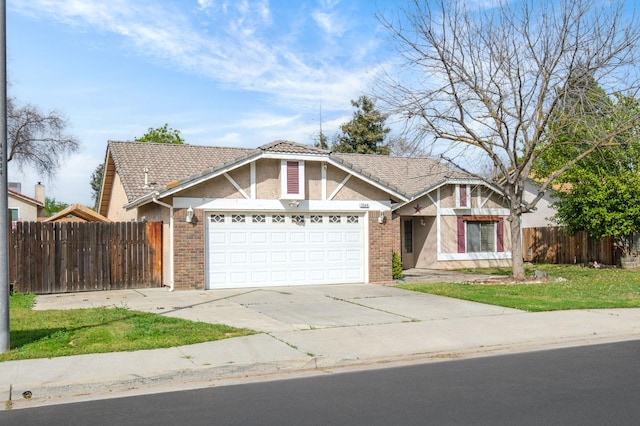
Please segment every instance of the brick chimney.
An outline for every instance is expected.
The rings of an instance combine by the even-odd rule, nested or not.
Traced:
[[[40,181],[35,186],[35,196],[34,198],[44,204],[45,200],[45,189],[44,185],[42,185]]]

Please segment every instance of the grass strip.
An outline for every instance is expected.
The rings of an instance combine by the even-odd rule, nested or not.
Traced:
[[[0,355],[0,361],[41,358],[48,358],[83,354],[128,351],[163,348],[192,344],[254,334],[253,330],[236,328],[225,325],[190,321],[161,315],[130,310],[122,307],[39,311],[32,310],[36,295],[13,294],[10,299],[10,350]]]
[[[527,269],[531,273],[533,269],[546,272],[550,278],[546,281],[535,283],[530,282],[501,284],[491,283],[432,283],[404,284],[397,287],[410,290],[535,312],[545,311],[579,309],[640,308],[640,270],[630,270],[614,268],[595,269],[570,265],[536,265]],[[467,269],[463,272],[499,274],[509,274],[507,269]]]

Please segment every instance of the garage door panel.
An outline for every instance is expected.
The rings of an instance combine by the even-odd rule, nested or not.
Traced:
[[[325,252],[319,250],[309,251],[309,260],[312,262],[324,262],[325,260]]]
[[[287,233],[283,231],[278,231],[280,232],[271,232],[270,235],[270,242],[275,244],[282,243],[286,244],[287,242]]]
[[[332,243],[341,243],[343,240],[343,234],[342,232],[330,231],[331,232],[327,232],[327,242]]]
[[[244,231],[233,231],[229,233],[229,243],[232,244],[246,244],[247,240],[247,231],[242,230]]]
[[[212,245],[221,244],[226,244],[227,242],[227,234],[225,233],[215,233],[211,235],[210,236],[210,240],[209,240]]]
[[[246,252],[231,252],[229,258],[229,263],[237,265],[243,265],[247,263],[248,257]]]
[[[346,261],[360,261],[361,259],[361,251],[357,250],[345,250],[345,257]]]
[[[290,242],[293,243],[305,243],[307,239],[307,235],[305,232],[297,231],[291,231],[289,235],[290,235]]]
[[[358,282],[364,281],[364,220],[343,214],[319,215],[252,213],[214,213],[208,223],[208,288],[222,288]],[[232,217],[254,217],[264,215],[264,220],[234,221]]]
[[[306,251],[292,251],[290,254],[290,261],[294,263],[306,262]]]
[[[284,270],[272,270],[270,274],[270,281],[274,283],[280,283],[284,284],[287,280],[287,271],[283,269]]]
[[[268,252],[266,251],[258,251],[260,252],[253,251],[255,252],[251,252],[250,257],[252,263],[255,264],[267,264],[268,260]]]
[[[352,279],[356,279],[360,277],[361,275],[361,273],[359,269],[353,268],[347,268],[345,271],[345,278],[348,280]]]
[[[257,271],[251,273],[251,282],[256,284],[263,285],[268,284],[269,282],[269,273],[266,271]]]
[[[227,257],[227,253],[221,253],[217,252],[219,253],[212,253],[209,257],[209,264],[214,265],[226,265],[228,262]]]
[[[341,269],[335,268],[333,269],[327,270],[327,273],[328,279],[333,280],[342,280],[344,276],[343,270]]]
[[[210,279],[212,284],[217,285],[221,285],[226,283],[227,279],[227,274],[225,273],[221,273],[211,272],[210,275]]]
[[[306,281],[307,275],[307,271],[303,269],[292,269],[290,273],[290,276],[293,281],[303,282]]]
[[[273,263],[282,263],[287,262],[287,252],[281,251],[272,251],[271,253],[270,251],[271,261]]]
[[[267,242],[268,240],[268,235],[266,232],[262,231],[255,231],[250,234],[250,239],[252,244],[263,244]]]
[[[333,262],[341,262],[343,259],[343,251],[341,250],[328,250],[327,253],[328,261]]]
[[[361,234],[357,232],[345,232],[344,235],[345,241],[349,243],[356,243],[360,241],[361,239]]]

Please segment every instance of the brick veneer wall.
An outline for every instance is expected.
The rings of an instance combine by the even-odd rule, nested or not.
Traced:
[[[186,212],[187,209],[174,209],[174,289],[178,290],[195,289],[205,289],[205,241],[203,213],[202,210],[195,210],[193,219],[191,223],[185,222]]]
[[[393,212],[392,217],[392,234],[393,232],[392,250],[401,255],[401,216]]]
[[[387,284],[393,282],[392,275],[392,254],[394,246],[394,228],[397,223],[391,220],[391,212],[385,212],[385,221],[381,225],[379,222],[379,211],[369,212],[369,282],[379,284]]]

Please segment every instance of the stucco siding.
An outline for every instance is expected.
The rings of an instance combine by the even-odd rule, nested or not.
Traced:
[[[324,163],[320,162],[313,162],[307,161],[305,163],[306,185],[305,191],[307,195],[307,199],[312,200],[322,200],[322,167]]]
[[[456,208],[456,193],[455,195],[456,185],[445,185],[439,189],[440,199],[440,208]]]
[[[400,208],[396,212],[403,216],[423,216],[435,216],[437,213],[437,207],[431,200],[427,195],[426,195],[416,200],[415,200]],[[435,192],[430,194],[435,200],[437,195],[437,194]]]
[[[129,202],[119,175],[116,172],[114,179],[106,217],[115,222],[129,221],[136,219],[137,215],[136,209],[128,210],[130,211],[125,210],[123,206]]]
[[[351,177],[346,183],[338,192],[334,198],[334,200],[382,200],[389,199],[389,195],[386,193],[355,177]]]
[[[233,199],[244,198],[242,195],[225,176],[219,176],[210,180],[190,188],[180,193],[180,197],[207,198],[220,198]]]
[[[280,160],[272,159],[261,159],[256,162],[256,197],[259,199],[276,199],[280,198],[281,187],[280,186]]]
[[[38,214],[38,210],[37,206],[33,204],[17,198],[9,194],[8,199],[8,207],[11,209],[18,209],[18,220],[28,222],[37,221]]]
[[[559,225],[553,220],[553,217],[557,211],[552,205],[552,204],[556,199],[551,191],[547,191],[543,197],[538,202],[534,211],[522,215],[522,228],[542,227],[555,226]],[[524,197],[525,201],[530,201],[534,199],[537,194],[537,187],[528,182],[525,186],[525,190]]]

